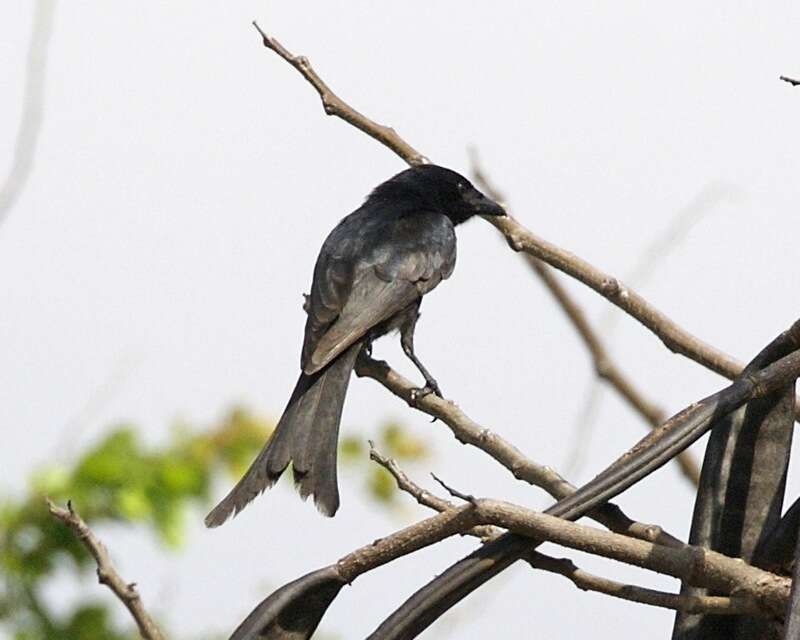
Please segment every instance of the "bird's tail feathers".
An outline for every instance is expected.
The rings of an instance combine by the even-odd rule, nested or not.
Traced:
[[[339,426],[350,375],[361,347],[361,342],[353,345],[325,368],[311,375],[301,374],[285,410],[270,439],[242,478],[229,493],[205,518],[206,527],[216,527],[237,514],[256,497],[274,484],[291,461],[295,483],[303,499],[313,495],[316,506],[325,516],[333,516],[339,505],[337,478],[337,446]]]

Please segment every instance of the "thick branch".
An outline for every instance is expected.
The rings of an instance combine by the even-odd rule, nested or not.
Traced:
[[[698,613],[728,615],[743,614],[757,615],[761,613],[752,599],[721,596],[684,596],[621,583],[604,577],[592,574],[582,569],[566,558],[555,558],[533,550],[525,559],[533,568],[561,575],[569,579],[581,590],[591,591],[634,602],[691,613]],[[398,488],[412,496],[419,504],[440,512],[455,508],[454,504],[423,489],[407,476],[393,458],[388,458],[375,449],[370,441],[370,458],[388,471],[396,480]],[[465,533],[487,540],[496,537],[502,530],[491,526],[477,526]]]
[[[755,598],[758,607],[775,615],[782,615],[789,593],[791,581],[751,566],[739,559],[731,558],[709,550],[689,545],[669,548],[603,530],[591,528],[566,520],[500,501],[479,499],[474,504],[479,522],[493,524],[538,540],[546,540],[574,549],[617,560],[656,572],[679,578],[683,581],[727,593]]]
[[[690,613],[726,615],[764,615],[752,598],[717,596],[685,596],[622,583],[600,576],[592,574],[575,565],[569,558],[555,558],[535,551],[530,553],[526,560],[534,568],[562,575],[571,581],[578,589],[600,593],[628,601]]]
[[[457,534],[465,533],[477,525],[486,523],[481,523],[472,504],[466,504],[443,512],[414,524],[386,537],[377,540],[348,554],[337,561],[335,565],[340,576],[347,582],[351,582],[358,576],[379,566]]]
[[[739,614],[759,615],[760,611],[751,599],[737,597],[715,596],[683,596],[622,583],[590,573],[577,566],[569,559],[552,557],[533,550],[525,559],[533,568],[559,574],[569,579],[581,590],[591,591],[634,602],[691,613],[720,614],[730,615]],[[377,451],[370,441],[370,458],[386,469],[396,480],[398,488],[415,498],[419,504],[440,512],[455,508],[454,504],[421,488],[403,472],[394,459],[388,458]],[[496,537],[502,530],[491,526],[478,526],[465,533],[487,540]]]
[[[630,564],[724,593],[736,592],[737,604],[759,615],[780,616],[788,600],[791,581],[746,564],[740,560],[698,547],[687,545],[667,547],[579,524],[501,501],[486,499],[477,499],[470,503],[447,510],[358,549],[342,558],[334,565],[341,580],[351,582],[364,573],[395,559],[459,533],[464,533],[478,525],[494,525],[537,540],[545,540],[570,548]]]
[[[547,263],[553,267],[582,282],[638,321],[655,334],[669,350],[682,355],[731,380],[744,368],[741,362],[697,338],[681,327],[635,292],[627,287],[616,278],[600,270],[581,258],[548,242],[532,233],[510,216],[487,220],[502,232],[512,250],[524,252]]]
[[[97,574],[99,582],[109,587],[112,591],[128,610],[137,624],[141,637],[147,640],[162,640],[165,638],[156,624],[146,611],[137,592],[135,583],[127,583],[117,572],[112,563],[105,547],[73,508],[69,501],[66,509],[57,506],[47,499],[48,509],[52,516],[61,521],[71,529],[84,545],[94,559],[97,565]]]

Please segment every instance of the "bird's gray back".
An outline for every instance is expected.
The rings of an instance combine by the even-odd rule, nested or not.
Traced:
[[[420,297],[451,275],[456,261],[456,242],[453,224],[446,216],[428,211],[390,212],[367,204],[341,221],[331,232],[323,244],[316,263],[307,309],[308,314],[301,363],[305,370],[311,356],[328,330],[339,318],[351,298],[359,298],[359,306],[354,312],[364,316],[364,323],[410,298]],[[358,325],[356,318],[348,318],[358,334],[352,337],[357,340],[372,327]],[[392,284],[390,292],[381,283]],[[381,309],[369,308],[381,304]],[[350,345],[342,344],[338,351]]]

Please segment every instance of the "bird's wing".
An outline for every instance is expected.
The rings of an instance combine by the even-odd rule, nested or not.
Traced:
[[[320,338],[304,367],[305,373],[310,374],[321,369],[354,342],[366,334],[369,330],[403,309],[419,298],[421,294],[415,283],[403,280],[385,281],[379,278],[373,268],[372,273],[366,271],[355,284],[345,306],[337,319]]]
[[[301,357],[301,367],[304,369],[321,338],[336,320],[344,308],[353,286],[352,260],[345,256],[326,255],[322,253],[319,258],[314,273],[314,277],[310,294],[307,298],[305,308],[308,314],[305,329],[305,334]]]
[[[455,237],[451,224],[439,220],[416,220],[398,221],[383,243],[374,248],[369,257],[361,261],[349,279],[349,287],[345,285],[343,276],[338,286],[330,287],[330,277],[314,298],[307,325],[302,365],[305,373],[310,374],[319,370],[377,325],[398,313],[431,290],[451,274],[455,263]]]

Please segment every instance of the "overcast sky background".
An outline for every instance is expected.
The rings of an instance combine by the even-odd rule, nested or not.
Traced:
[[[797,318],[797,184],[800,131],[800,90],[778,81],[778,74],[800,75],[800,5],[795,2],[558,3],[554,2],[248,2],[59,2],[54,19],[45,89],[44,123],[30,181],[0,231],[0,378],[2,493],[20,491],[36,466],[69,457],[121,421],[134,421],[152,442],[164,441],[176,419],[208,425],[236,403],[277,418],[296,378],[304,318],[301,303],[319,246],[329,230],[377,184],[405,167],[396,156],[348,125],[323,115],[316,93],[287,64],[263,48],[249,21],[255,18],[293,52],[307,55],[335,91],[378,122],[388,123],[435,162],[468,172],[467,145],[474,144],[516,214],[529,229],[623,278],[680,213],[700,200],[703,215],[639,291],[686,329],[744,360]],[[426,299],[416,339],[418,352],[451,398],[476,420],[501,433],[538,461],[563,470],[593,374],[585,351],[547,294],[488,224],[477,219],[459,230],[459,261],[454,276]],[[145,601],[179,638],[232,628],[270,590],[426,513],[410,505],[404,518],[375,508],[352,479],[343,479],[340,514],[326,521],[285,486],[272,491],[221,530],[204,531],[199,510],[184,552],[166,557],[142,531],[102,530],[125,578],[137,581]],[[519,566],[475,594],[427,633],[432,638],[484,637],[502,625],[504,638],[527,638],[535,624],[545,637],[668,637],[672,614],[579,592],[562,578],[534,573]],[[381,421],[394,417],[431,440],[437,456],[412,472],[426,486],[430,469],[469,493],[507,497],[538,508],[550,502],[540,491],[530,489],[368,380],[353,380],[342,430],[372,433]],[[345,639],[363,637],[410,593],[476,545],[461,538],[382,568],[342,592],[321,626]],[[645,328],[623,316],[610,344],[620,366],[669,413],[721,387],[722,379],[667,351]],[[0,4],[0,126],[0,177],[10,170],[21,109],[34,2]],[[665,468],[618,500],[631,515],[686,535],[694,497],[675,469]],[[641,420],[608,392],[597,412],[587,462],[571,480],[585,481],[644,433]],[[607,562],[580,559],[585,567],[667,589],[678,584]],[[607,303],[580,285],[568,283],[594,320],[606,318]],[[383,339],[374,352],[417,380],[394,339]],[[63,584],[52,596],[63,601],[76,585]],[[88,576],[81,589],[100,590]]]

